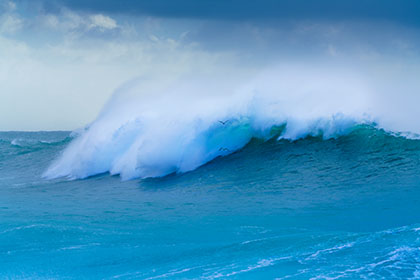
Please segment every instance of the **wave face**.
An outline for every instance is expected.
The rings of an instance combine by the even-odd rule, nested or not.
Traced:
[[[356,75],[342,71],[330,71],[289,68],[268,71],[249,81],[239,80],[229,81],[211,80],[207,78],[184,78],[162,82],[150,80],[135,80],[122,87],[116,92],[95,121],[82,131],[57,160],[43,175],[47,178],[67,177],[72,178],[84,178],[97,174],[108,172],[113,175],[118,174],[124,179],[155,177],[163,176],[174,172],[181,173],[193,170],[217,157],[226,155],[241,149],[253,138],[267,140],[273,138],[294,140],[309,136],[321,136],[326,139],[349,133],[354,125],[373,122],[365,105],[368,94],[367,85]]]
[[[111,175],[120,174],[125,179],[163,176],[174,172],[181,173],[193,170],[217,157],[227,155],[242,148],[253,138],[268,140],[274,137],[281,139],[298,139],[308,135],[315,136],[320,135],[326,139],[347,133],[352,129],[357,121],[338,115],[327,119],[320,119],[299,125],[286,122],[263,127],[257,125],[255,118],[246,116],[238,118],[221,118],[221,121],[204,122],[198,118],[186,123],[171,126],[169,122],[162,128],[145,128],[140,121],[130,122],[103,135],[103,127],[94,125],[70,144],[58,161],[51,166],[45,174],[47,178],[63,177],[76,178],[82,178],[110,171]]]

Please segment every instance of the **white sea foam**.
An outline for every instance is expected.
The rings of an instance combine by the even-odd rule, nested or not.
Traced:
[[[355,72],[341,68],[313,67],[294,65],[289,65],[265,71],[255,78],[244,80],[239,79],[199,77],[191,76],[174,80],[161,81],[154,79],[133,80],[116,91],[96,120],[84,129],[77,132],[76,138],[43,175],[47,178],[67,177],[72,178],[82,178],[101,173],[119,174],[123,179],[163,176],[175,172],[186,172],[194,169],[216,157],[225,155],[244,147],[253,136],[266,139],[276,136],[280,138],[294,140],[310,135],[321,135],[326,139],[347,133],[355,124],[377,122],[371,106],[373,96],[370,84],[360,75]],[[283,130],[279,129],[277,134],[273,132],[273,127],[284,125]]]

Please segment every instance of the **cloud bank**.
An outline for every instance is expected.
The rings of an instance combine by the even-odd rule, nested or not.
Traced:
[[[311,68],[346,69],[363,77],[372,89],[378,115],[395,112],[382,120],[390,126],[405,124],[400,130],[417,130],[414,120],[417,116],[415,105],[418,101],[419,47],[420,40],[419,23],[415,16],[419,4],[415,1],[406,1],[397,5],[390,1],[376,2],[355,1],[352,5],[335,1],[316,2],[306,1],[304,6],[298,1],[228,2],[220,1],[144,1],[133,3],[129,1],[22,1],[0,0],[0,113],[0,130],[75,129],[93,121],[113,92],[129,81],[141,79],[159,82],[206,76],[213,84],[252,79],[273,68],[299,65]]]

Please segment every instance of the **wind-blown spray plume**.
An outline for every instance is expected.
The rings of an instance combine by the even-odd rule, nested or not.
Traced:
[[[371,122],[367,109],[369,91],[361,78],[351,72],[337,69],[333,71],[326,69],[289,66],[268,70],[250,81],[230,82],[199,77],[190,77],[162,83],[157,80],[139,80],[131,82],[117,90],[102,112],[94,122],[81,132],[44,174],[46,178],[66,177],[71,178],[82,178],[101,173],[119,174],[124,179],[140,178],[162,176],[175,172],[185,172],[193,170],[217,157],[226,155],[244,147],[253,137],[265,139],[278,138],[294,140],[310,135],[330,138],[347,133],[355,124]]]

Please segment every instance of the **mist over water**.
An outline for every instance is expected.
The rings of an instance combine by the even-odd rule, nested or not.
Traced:
[[[166,79],[153,77],[134,79],[117,90],[94,122],[88,125],[43,175],[47,178],[65,177],[82,178],[106,172],[120,175],[124,179],[163,176],[172,173],[190,171],[219,156],[230,154],[245,146],[252,138],[269,139],[273,138],[294,140],[309,136],[322,136],[325,140],[349,133],[358,124],[368,124],[399,135],[415,138],[419,127],[412,117],[419,114],[417,108],[412,108],[413,96],[409,95],[416,91],[415,85],[409,77],[405,79],[398,75],[391,80],[378,75],[372,77],[366,74],[372,69],[362,69],[346,64],[319,64],[290,63],[264,69],[258,72],[242,74],[240,68],[236,74],[212,76],[200,74],[190,74]],[[397,90],[402,80],[411,83],[414,88],[408,88],[405,94]],[[404,110],[394,110],[397,106],[402,106],[406,102]]]

